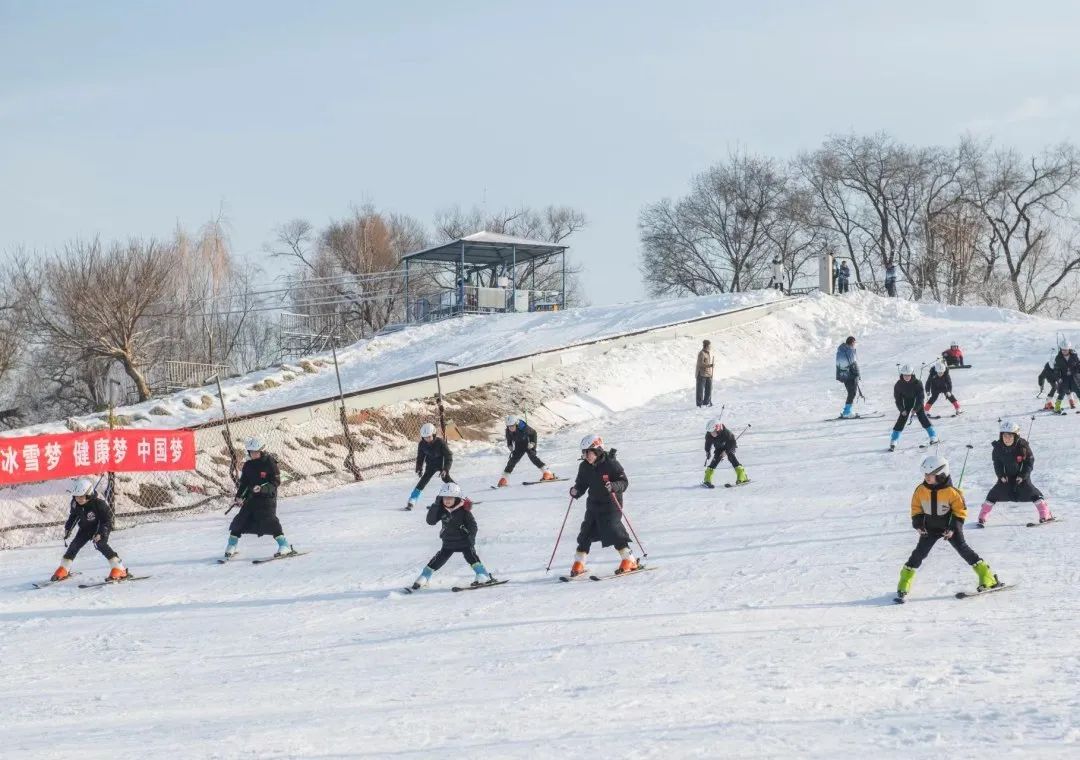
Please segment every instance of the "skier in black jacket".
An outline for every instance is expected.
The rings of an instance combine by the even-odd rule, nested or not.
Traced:
[[[615,449],[605,451],[603,439],[598,435],[590,434],[581,440],[582,458],[574,485],[570,490],[571,497],[576,499],[587,492],[586,509],[577,540],[577,549],[569,577],[576,577],[588,572],[585,562],[593,542],[600,541],[603,547],[614,546],[622,559],[617,574],[638,569],[638,565],[629,547],[630,539],[622,523],[622,495],[628,487],[628,482],[624,469],[617,460]]]
[[[1049,411],[1054,409],[1054,404],[1052,398],[1057,386],[1059,380],[1056,371],[1050,362],[1046,362],[1043,369],[1038,378],[1039,386],[1039,396],[1044,392],[1044,384],[1048,384],[1049,390],[1046,402],[1043,409]]]
[[[117,553],[107,542],[114,526],[114,514],[108,502],[96,495],[94,481],[89,478],[80,478],[75,480],[70,490],[71,498],[69,514],[64,527],[64,539],[68,539],[77,524],[78,530],[68,545],[61,563],[52,576],[52,581],[62,581],[70,576],[70,569],[74,559],[87,542],[93,541],[95,547],[108,561],[111,569],[107,581],[121,581],[129,575]]]
[[[1070,408],[1076,408],[1076,403],[1072,396],[1076,394],[1080,396],[1080,359],[1074,350],[1070,341],[1063,341],[1055,358],[1054,368],[1058,378],[1058,386],[1057,397],[1054,407],[1054,412],[1061,413],[1063,399],[1068,396]]]
[[[237,553],[239,539],[243,534],[272,535],[279,546],[275,557],[288,556],[296,552],[286,538],[276,513],[278,489],[280,485],[280,471],[275,458],[266,452],[263,442],[257,438],[250,438],[245,443],[248,459],[242,467],[233,506],[241,508],[230,524],[225,559],[230,559]]]
[[[748,483],[749,479],[745,469],[740,463],[736,455],[737,443],[736,436],[718,419],[708,422],[705,440],[706,467],[703,483],[704,487],[714,488],[712,481],[715,470],[721,460],[726,457],[736,472],[736,484]]]
[[[511,452],[502,476],[498,482],[498,487],[505,487],[509,485],[508,479],[517,463],[527,455],[532,463],[542,471],[541,480],[547,481],[557,479],[536,454],[537,434],[524,420],[515,415],[508,415],[505,421],[506,428],[505,432],[506,444]]]
[[[410,495],[405,510],[411,510],[420,498],[423,490],[437,472],[444,483],[454,482],[450,475],[450,471],[453,461],[453,456],[446,442],[437,436],[434,424],[426,422],[420,429],[421,439],[418,444],[415,468],[416,473],[420,478]]]
[[[1034,456],[1028,442],[1019,435],[1020,425],[1010,420],[1002,420],[999,430],[999,438],[992,443],[994,471],[998,479],[985,498],[980,510],[978,525],[983,527],[996,503],[1000,501],[1022,502],[1029,501],[1034,503],[1038,512],[1040,524],[1054,519],[1042,493],[1030,480],[1034,465]]]
[[[411,588],[416,590],[428,585],[433,574],[443,566],[453,554],[460,552],[473,569],[476,578],[471,585],[481,585],[495,580],[486,569],[476,553],[475,544],[478,531],[477,523],[471,511],[472,503],[463,494],[458,484],[452,482],[443,484],[434,503],[429,506],[426,519],[429,525],[441,524],[440,537],[443,545],[423,569]]]
[[[944,360],[939,359],[932,364],[925,385],[925,390],[929,397],[924,406],[924,411],[929,412],[940,395],[944,395],[946,399],[952,403],[955,411],[954,416],[962,413],[958,401],[952,392],[953,388],[951,374]]]
[[[899,415],[893,429],[890,442],[889,451],[894,451],[902,432],[908,423],[910,414],[914,412],[928,435],[930,446],[938,442],[936,433],[923,407],[925,398],[922,383],[915,377],[913,368],[906,364],[899,367],[900,377],[894,386],[894,399]]]

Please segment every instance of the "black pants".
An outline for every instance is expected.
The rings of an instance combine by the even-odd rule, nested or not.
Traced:
[[[429,465],[424,471],[416,485],[416,490],[423,490],[427,485],[435,474],[439,472],[441,480],[445,483],[456,482],[449,476],[448,472],[446,476],[441,476],[441,469],[432,469]]]
[[[903,431],[907,425],[910,414],[914,411],[924,429],[931,428],[931,423],[922,407],[917,407],[913,410],[901,411],[893,428],[894,431]]]
[[[698,407],[712,405],[711,395],[712,391],[712,376],[696,376],[696,402]]]
[[[942,538],[941,534],[930,533],[925,536],[921,536],[914,550],[907,561],[907,566],[915,569],[919,568],[936,542]],[[947,539],[960,556],[971,566],[981,561],[979,555],[966,543],[961,525],[957,525],[951,538]]]
[[[858,378],[854,378],[842,381],[847,391],[847,394],[845,404],[849,405],[853,403],[858,389]]]
[[[1074,376],[1070,375],[1058,381],[1057,390],[1057,396],[1058,400],[1062,400],[1072,392],[1080,396],[1080,389],[1077,384],[1077,380]]]
[[[730,462],[733,468],[741,466],[739,461],[736,456],[734,451],[730,451],[720,450],[722,451],[715,452],[708,466],[710,468],[716,468],[725,455]]]
[[[845,293],[849,292],[849,284],[847,279],[841,278],[838,282],[838,293]]]
[[[80,528],[68,546],[64,554],[64,558],[72,561],[88,541],[91,541],[97,528],[95,527],[86,526]],[[118,556],[104,539],[94,544],[95,548],[109,561]]]
[[[284,533],[279,519],[276,514],[276,498],[266,499],[249,498],[241,506],[239,511],[230,524],[230,535],[238,538],[245,534],[280,536]]]
[[[934,390],[926,403],[932,406],[942,394],[951,403],[956,404],[957,401],[954,395],[948,391],[941,392]]]
[[[896,297],[896,289],[894,281],[886,281],[885,286],[888,297]]]
[[[529,448],[515,448],[511,454],[504,469],[505,473],[512,473],[514,468],[521,459],[527,455],[532,463],[538,468],[542,470],[546,469],[545,463],[538,457],[533,449]]]
[[[462,549],[455,549],[443,547],[428,561],[427,566],[436,571],[443,567],[454,553],[461,552],[464,558],[471,566],[476,563],[481,562],[473,547]]]

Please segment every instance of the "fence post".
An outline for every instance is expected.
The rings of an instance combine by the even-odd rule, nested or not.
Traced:
[[[447,361],[437,360],[435,364],[437,387],[437,404],[439,416],[440,430],[444,441],[446,440],[445,423],[445,417],[443,401],[443,397],[441,389],[441,381],[440,366],[444,365],[458,368],[459,364]]]
[[[348,451],[343,464],[357,482],[363,480],[362,474],[355,461],[355,444],[348,423],[336,350],[336,340],[331,340],[332,353],[339,394],[339,413]]]

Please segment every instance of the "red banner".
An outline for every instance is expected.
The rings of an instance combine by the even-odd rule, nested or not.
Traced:
[[[193,470],[196,465],[194,432],[190,430],[139,430],[120,429],[81,433],[63,433],[18,437],[0,438],[0,485],[95,475],[106,472],[125,472],[171,470]]]

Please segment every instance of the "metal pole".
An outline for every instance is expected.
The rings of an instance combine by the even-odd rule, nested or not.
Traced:
[[[223,392],[221,387],[219,374],[215,374],[212,379],[215,381],[218,391],[219,399],[223,417],[224,429],[224,436],[229,453],[230,463],[230,476],[235,484],[239,482],[239,469],[237,461],[237,455],[233,445],[233,440],[230,427],[223,396]]]
[[[111,432],[115,427],[115,401],[113,393],[114,387],[120,386],[120,382],[112,378],[109,388],[109,428]],[[106,496],[106,500],[111,508],[115,507],[115,472],[110,468],[107,474]]]
[[[440,367],[444,365],[458,368],[459,364],[447,361],[437,360],[435,364],[437,387],[437,405],[439,414],[440,428],[444,441],[446,440],[445,419],[442,390],[441,389],[441,380]]]
[[[561,310],[565,310],[566,277],[566,250],[563,249],[561,257],[562,272],[561,277],[560,309]]]
[[[336,349],[336,341],[332,337],[331,344],[335,372],[339,393],[339,413],[348,451],[344,461],[344,466],[353,476],[355,481],[364,480],[359,468],[355,462],[355,446],[348,423],[347,414],[345,405]]]
[[[513,287],[512,296],[512,312],[517,313],[516,294],[517,288],[516,267],[516,245],[512,247],[512,289]]]
[[[405,311],[404,320],[405,324],[411,324],[411,315],[409,305],[409,276],[410,262],[408,258],[405,261],[404,285],[405,305]]]

